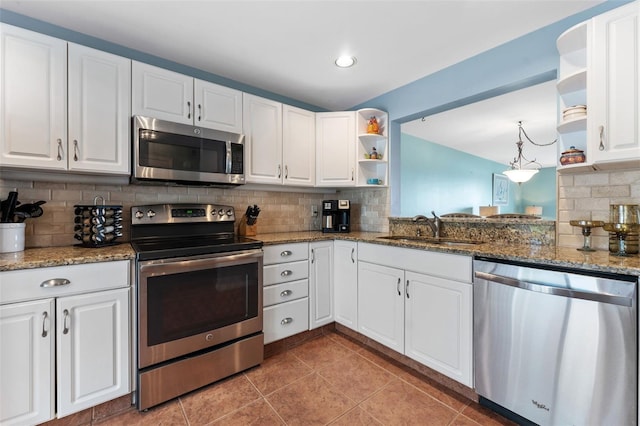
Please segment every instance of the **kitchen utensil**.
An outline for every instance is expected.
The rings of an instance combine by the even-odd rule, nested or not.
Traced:
[[[3,203],[2,208],[2,216],[1,223],[9,223],[13,221],[13,216],[15,209],[18,204],[18,191],[10,191],[8,197]]]

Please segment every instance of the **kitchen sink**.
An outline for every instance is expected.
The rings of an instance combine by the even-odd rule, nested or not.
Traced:
[[[419,242],[431,244],[452,245],[472,245],[483,244],[484,242],[479,240],[461,239],[440,237],[440,238],[429,237],[409,236],[403,236],[395,235],[393,236],[388,236],[378,237],[378,238],[387,240],[403,242]]]

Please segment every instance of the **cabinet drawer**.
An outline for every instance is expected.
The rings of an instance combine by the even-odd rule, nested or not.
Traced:
[[[20,270],[0,272],[0,304],[11,303],[19,301],[61,296],[129,286],[130,268],[130,261],[125,261],[102,262],[77,265],[71,265]],[[54,279],[67,280],[68,284],[53,286],[46,286],[48,281]]]
[[[264,255],[264,264],[266,265],[279,263],[296,261],[308,259],[308,243],[295,243],[291,244],[283,244],[263,247]]]
[[[308,278],[309,271],[308,260],[304,260],[302,261],[265,266],[264,269],[263,281],[265,286]]]
[[[264,309],[264,340],[265,344],[308,330],[308,323],[309,319],[308,310],[308,298],[305,298],[293,301],[271,306]]]
[[[308,279],[303,280],[279,284],[268,286],[264,288],[263,304],[265,307],[284,302],[286,302],[302,298],[308,296]]]

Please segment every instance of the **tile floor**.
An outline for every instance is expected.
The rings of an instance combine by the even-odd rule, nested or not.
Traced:
[[[100,421],[101,425],[276,425],[439,425],[466,426],[489,425],[513,425],[509,421],[465,398],[458,395],[361,345],[350,340],[334,331],[306,342],[285,352],[269,357],[262,365],[159,406],[144,413],[132,409]]]

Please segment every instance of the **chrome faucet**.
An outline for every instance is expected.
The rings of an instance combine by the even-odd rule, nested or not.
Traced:
[[[442,225],[442,222],[440,218],[436,215],[434,211],[432,211],[433,219],[427,219],[427,223],[431,229],[433,233],[433,237],[436,238],[440,238],[440,233]]]

